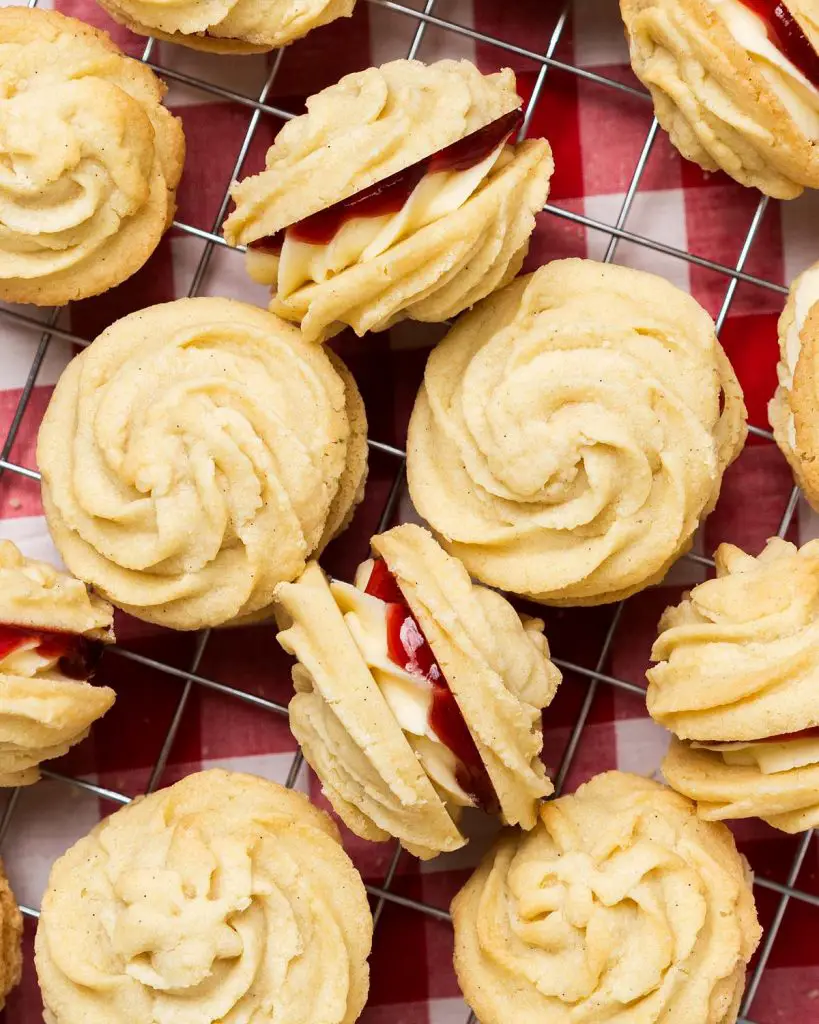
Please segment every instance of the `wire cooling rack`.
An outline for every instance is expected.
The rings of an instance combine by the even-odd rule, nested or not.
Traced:
[[[740,282],[786,295],[786,287],[744,271],[770,199],[761,196],[734,266],[724,265],[625,228],[660,126],[652,119],[614,225],[547,203],[543,211],[609,237],[603,261],[612,262],[622,240],[721,274],[727,284],[716,321],[717,333],[721,332]],[[605,88],[650,102],[647,91],[558,59],[554,56],[568,23],[571,1],[559,13],[545,52],[540,53],[440,17],[436,12],[437,0],[423,0],[423,11],[392,0],[365,0],[416,22],[407,58],[416,57],[429,27],[491,47],[534,61],[539,68],[519,136],[526,136],[551,68],[558,69]],[[199,633],[190,667],[186,671],[115,644],[110,648],[113,654],[182,680],[184,685],[145,791],[152,792],[161,780],[194,687],[201,687],[229,696],[274,715],[287,717],[286,706],[202,675],[198,671],[212,631]],[[0,479],[7,471],[39,482],[39,472],[9,460],[51,340],[56,337],[84,347],[91,342],[56,325],[60,310],[54,309],[44,322],[0,305],[0,316],[41,334],[19,402],[0,450]],[[253,110],[230,180],[239,177],[263,114],[288,120],[295,114],[267,103],[285,51],[278,52],[256,100],[226,87],[157,64],[152,60],[156,40],[148,39],[140,59],[164,78],[245,106]],[[756,1024],[749,1015],[790,901],[797,900],[816,907],[819,923],[819,897],[795,887],[812,839],[812,830],[801,836],[784,884],[757,875],[755,885],[780,895],[775,913],[766,930],[756,967],[749,978],[738,1024]],[[603,672],[624,610],[622,603],[617,605],[594,668],[555,658],[558,667],[588,680],[588,687],[555,779],[556,793],[561,793],[600,685],[613,687],[644,697],[643,688]],[[448,923],[450,914],[440,908],[391,892],[402,851],[397,845],[381,885],[367,887],[375,902],[374,914],[376,926],[387,902]],[[218,233],[231,200],[226,190],[210,231],[176,220],[174,229],[205,242],[187,296],[197,296],[216,247],[231,248]],[[405,486],[406,452],[395,446],[370,438],[370,447],[394,460],[395,472],[377,531],[387,527]],[[43,775],[121,805],[131,802],[128,796],[86,780],[45,770]],[[0,846],[9,837],[20,790],[14,790],[0,820]],[[785,537],[797,508],[800,490],[794,486],[781,518],[777,535]],[[285,785],[294,787],[304,760],[301,752],[295,753]],[[692,551],[683,557],[713,569],[714,560]],[[774,439],[770,432],[752,424],[750,432],[769,441]],[[36,907],[20,906],[25,917],[38,918]],[[476,1024],[474,1013],[463,1024]],[[36,7],[39,0],[29,0],[28,7]]]

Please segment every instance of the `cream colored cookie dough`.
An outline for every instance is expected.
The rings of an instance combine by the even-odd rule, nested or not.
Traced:
[[[746,415],[740,386],[716,337],[712,320],[692,298],[656,276],[627,268],[581,260],[557,261],[518,281],[464,315],[430,356],[408,430],[408,480],[414,504],[453,554],[482,582],[550,604],[582,605],[615,601],[662,579],[675,560],[690,547],[695,530],[717,501],[723,472],[741,450],[746,433]]]
[[[100,0],[101,4],[114,19],[140,34],[166,40],[195,49],[216,53],[235,54],[259,53],[282,47],[315,29],[339,18],[352,16],[356,0]]]
[[[210,1024],[256,1020],[308,1024],[354,1024],[367,998],[372,922],[363,882],[342,848],[336,825],[299,794],[252,775],[213,770],[189,776],[174,786],[133,802],[98,825],[54,864],[43,901],[34,950],[48,1024],[134,1024],[184,1022]]]
[[[770,39],[764,22],[739,0],[620,0],[634,72],[652,93],[656,116],[681,154],[707,170],[722,169],[743,185],[754,187],[778,199],[797,197],[805,187],[819,188],[819,82],[811,82]],[[815,49],[819,42],[819,27],[814,4],[790,2],[788,6]]]
[[[433,686],[413,664],[399,664],[389,654],[387,604],[365,591],[373,564],[363,563],[355,586],[329,581],[314,563],[296,583],[282,584],[276,592],[281,646],[299,660],[293,671],[296,694],[290,705],[290,725],[337,812],[354,832],[375,842],[397,837],[408,850],[424,859],[462,847],[466,841],[457,827],[461,809],[481,803],[470,768],[432,725]],[[490,792],[504,822],[532,828],[540,800],[553,791],[540,758],[543,743],[541,710],[550,704],[562,677],[550,660],[542,621],[521,617],[502,596],[472,583],[463,567],[418,526],[404,525],[372,538],[373,552],[385,562],[430,649],[450,695],[462,730],[468,733],[470,764],[478,766],[477,788]]]
[[[23,923],[21,914],[5,873],[2,862],[0,860],[0,1011],[4,1007],[7,996],[19,984],[22,973],[22,941]]]
[[[695,587],[678,606],[665,610],[651,657],[658,663],[649,670],[648,710],[653,717],[677,736],[662,769],[671,786],[697,802],[699,815],[709,820],[760,817],[785,832],[799,832],[819,824],[819,541],[812,541],[799,548],[774,537],[756,559],[731,545],[722,544],[716,553],[717,577]]]
[[[160,104],[166,88],[147,66],[124,56],[105,33],[53,11],[9,7],[0,11],[0,166],[6,169],[0,176],[0,300],[54,306],[101,293],[130,277],[148,260],[174,217],[176,189],[181,175],[185,148],[181,123]]]
[[[542,805],[539,824],[530,834],[506,832],[453,903],[456,973],[466,999],[483,1024],[564,1024],[568,1020],[601,1024],[733,1024],[737,1019],[748,964],[760,937],[748,865],[738,852],[728,828],[699,820],[691,803],[658,783],[632,775],[612,771],[596,777],[573,794]]]
[[[38,782],[40,762],[61,756],[87,736],[91,724],[107,712],[114,703],[115,693],[109,687],[91,685],[87,680],[94,667],[85,660],[87,644],[113,641],[113,610],[109,604],[91,592],[81,582],[45,563],[25,558],[12,542],[0,539],[0,631],[4,632],[0,646],[0,787],[27,785]]]
[[[43,499],[51,535],[72,573],[92,584],[115,605],[140,618],[177,629],[196,629],[262,613],[270,603],[277,583],[298,577],[305,565],[347,523],[362,494],[366,470],[366,418],[355,383],[337,358],[303,342],[295,328],[260,309],[226,299],[194,298],[150,307],[117,321],[68,366],[57,386],[39,432],[37,458],[43,477]]]
[[[814,508],[819,509],[819,469],[816,464],[819,447],[819,388],[816,368],[819,355],[819,264],[815,264],[795,279],[791,285],[788,299],[778,324],[780,355],[777,371],[779,384],[768,409],[775,440],[790,464],[797,482]]]
[[[348,220],[328,242],[310,243],[286,236],[280,255],[253,250],[251,246],[431,156],[522,105],[510,69],[484,77],[470,61],[444,60],[427,66],[418,61],[400,60],[348,76],[308,100],[308,112],[285,125],[268,152],[265,171],[237,183],[231,191],[237,207],[225,224],[225,237],[232,245],[249,244],[248,269],[254,279],[272,287],[271,311],[299,324],[307,340],[322,341],[349,325],[360,335],[385,329],[404,318],[438,322],[455,315],[510,280],[521,268],[537,213],[546,201],[553,164],[549,143],[542,139],[499,145],[474,167],[426,173],[398,212]]]

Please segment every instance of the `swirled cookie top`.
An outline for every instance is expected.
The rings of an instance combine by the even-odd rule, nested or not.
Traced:
[[[263,48],[282,46],[336,17],[350,16],[356,0],[276,0],[272,4],[267,0],[104,0],[103,6],[110,10],[114,17],[138,31],[153,31],[174,37],[175,41],[186,42],[181,37],[194,35],[205,45],[221,40],[246,40]]]
[[[37,945],[37,969],[47,1007],[58,1008],[60,1024],[155,1021],[159,1024],[186,1021],[208,1024],[230,1020],[286,1020],[296,1024],[352,1024],[361,1012],[367,993],[372,924],[363,883],[342,848],[334,824],[303,797],[261,778],[216,770],[192,775],[117,812],[69,850],[54,866],[44,901]]]
[[[106,34],[76,20],[52,11],[10,8],[0,11],[0,99],[10,99],[22,94],[44,91],[47,95],[67,82],[101,79],[115,85],[142,104],[157,129],[151,106],[160,103],[164,93],[164,86],[148,67],[123,55]],[[167,116],[164,112],[159,115],[164,121]]]
[[[483,1023],[496,1024],[514,1019],[519,1024],[554,1024],[566,1020],[606,1022],[630,1019],[648,1024],[726,1024],[743,986],[745,968],[760,935],[747,868],[726,828],[698,820],[692,804],[659,784],[626,773],[610,772],[593,779],[574,794],[542,805],[539,825],[529,834],[506,834],[453,903],[457,974],[467,999]]]
[[[659,663],[649,670],[648,708],[653,717],[680,737],[702,741],[744,741],[798,732],[819,723],[819,701],[816,696],[816,649],[819,636],[819,542],[811,541],[798,550],[791,544],[774,537],[756,559],[732,545],[722,544],[716,554],[718,577],[698,585],[676,606],[665,610],[651,657]]]
[[[738,454],[745,436],[745,411],[739,386],[716,339],[713,322],[692,298],[654,275],[584,260],[556,261],[494,295],[462,318],[431,355],[409,428],[408,473],[410,491],[416,506],[479,580],[547,600],[610,600],[660,578],[690,540],[699,520],[716,499],[724,467]]]
[[[348,76],[307,100],[307,113],[286,123],[268,152],[265,171],[235,184],[231,192],[237,208],[225,224],[225,236],[231,244],[246,243],[273,234],[429,156],[519,106],[514,74],[508,69],[486,77],[469,61],[443,60],[430,65],[414,60],[398,60]]]
[[[0,624],[68,632],[102,638],[110,633],[113,617],[111,605],[86,588],[85,584],[45,562],[25,558],[11,541],[0,540]]]
[[[0,164],[5,168],[0,176],[0,291],[6,300],[55,305],[101,292],[125,279],[144,263],[167,228],[184,158],[184,139],[181,123],[160,104],[166,88],[148,67],[123,55],[106,34],[53,11],[12,9],[0,12]]]
[[[319,547],[330,518],[339,527],[334,501],[341,490],[357,490],[362,471],[348,475],[351,431],[345,394],[347,386],[322,348],[304,343],[296,330],[265,311],[232,300],[201,297],[149,307],[116,322],[70,365],[58,384],[39,433],[37,458],[43,475],[44,502],[55,541],[69,568],[127,610],[187,629],[257,612],[270,603],[275,583],[298,576],[307,557]],[[358,424],[353,444],[364,445],[363,432]],[[355,499],[344,495],[342,519]]]

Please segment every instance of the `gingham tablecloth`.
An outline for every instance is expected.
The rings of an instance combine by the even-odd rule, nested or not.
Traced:
[[[538,96],[530,131],[548,136],[557,159],[548,210],[541,215],[527,266],[565,255],[605,258],[663,275],[692,294],[722,323],[721,337],[744,386],[752,424],[767,431],[766,403],[775,386],[776,326],[785,283],[819,255],[819,195],[760,207],[758,194],[683,162],[661,132],[652,134],[652,109],[629,70],[616,0],[575,0],[553,50],[563,6],[556,0],[360,0],[354,19],[328,26],[276,56],[207,57],[164,43],[155,45],[149,59],[170,72],[168,103],[184,122],[189,154],[179,198],[179,222],[144,269],[119,289],[61,312],[57,327],[89,341],[114,320],[136,308],[195,292],[265,302],[265,293],[245,279],[241,255],[195,234],[214,231],[242,142],[254,127],[242,173],[257,171],[281,120],[219,93],[220,88],[256,100],[275,71],[265,102],[274,109],[299,113],[304,97],[354,70],[412,53],[427,61],[446,56],[469,57],[487,71],[509,64],[517,72],[522,94]],[[270,627],[213,633],[209,639],[160,631],[121,617],[116,627],[122,646],[143,660],[107,653],[100,677],[118,690],[117,704],[83,744],[52,768],[126,798],[190,772],[218,765],[292,782],[323,803],[315,779],[293,759],[296,745],[280,712],[290,693],[289,666]],[[639,692],[658,615],[686,585],[705,577],[708,564],[688,558],[679,563],[668,582],[628,601],[615,623],[616,608],[547,612],[547,631],[556,656],[572,666],[546,719],[545,758],[556,774],[563,768],[567,789],[612,766],[652,775],[657,771],[668,737],[648,718]],[[468,1016],[451,967],[452,933],[444,912],[492,830],[478,817],[470,849],[425,865],[345,833],[346,845],[370,885],[433,909],[425,911],[373,896],[378,918],[372,964],[372,992],[363,1024],[466,1024]],[[757,1024],[819,1023],[819,846],[746,821],[734,830],[757,875],[756,898],[765,928],[779,927],[746,1017]],[[14,796],[5,791],[2,854],[21,904],[37,909],[52,860],[118,804],[94,791],[53,777]],[[54,383],[76,348],[64,335],[41,341],[41,331],[0,314],[0,439],[17,430],[1,457],[33,469],[36,431]],[[725,477],[721,501],[699,536],[695,552],[707,557],[725,539],[757,552],[782,523],[793,485],[786,463],[768,437],[757,434]],[[403,449],[407,419],[435,329],[403,325],[387,335],[338,342],[367,401],[371,438]],[[334,574],[349,574],[365,552],[392,492],[397,516],[413,515],[403,488],[392,489],[401,459],[387,449],[373,451],[367,497],[351,529],[329,550],[325,564]],[[0,533],[37,557],[55,557],[44,525],[37,481],[6,469],[0,480]],[[8,1024],[36,1024],[42,1013],[32,962],[33,918],[27,918],[25,980],[4,1011]],[[57,9],[109,30],[131,55],[141,56],[146,43],[110,22],[91,0],[53,0]],[[819,523],[801,501],[786,527],[795,541],[819,535]],[[745,276],[737,281],[709,265],[738,266]],[[525,53],[551,54],[558,63],[548,69]],[[431,19],[421,33],[411,9],[424,10]],[[616,250],[598,224],[618,226]],[[16,306],[16,312],[45,321],[50,313]],[[629,192],[640,158],[645,160],[636,194]],[[596,75],[627,84],[627,91],[599,83]],[[204,79],[217,91],[192,87],[185,79]],[[780,887],[795,884],[797,895],[783,901]],[[653,250],[633,241],[635,235],[659,244]],[[801,868],[790,877],[796,854],[803,854]],[[484,37],[496,37],[511,45],[501,49]],[[201,681],[187,683],[185,673],[194,669]],[[753,244],[741,264],[750,228]],[[457,33],[434,19],[466,28]],[[243,702],[224,687],[250,695]],[[699,263],[675,254],[693,252]]]

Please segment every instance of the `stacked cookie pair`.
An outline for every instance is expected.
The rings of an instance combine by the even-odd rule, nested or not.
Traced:
[[[620,0],[634,71],[651,92],[657,118],[683,156],[709,171],[721,169],[742,184],[783,200],[796,197],[806,188],[819,189],[819,18],[812,0]]]

